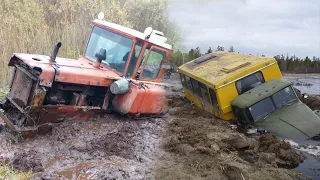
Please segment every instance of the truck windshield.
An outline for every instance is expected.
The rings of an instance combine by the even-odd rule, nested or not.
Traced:
[[[263,118],[265,118],[277,108],[280,108],[287,105],[291,105],[292,102],[297,100],[297,98],[291,86],[289,86],[277,92],[273,95],[270,97],[264,99],[253,105],[249,108],[248,107],[249,110],[253,121],[257,121]]]
[[[86,50],[85,57],[93,61],[97,61],[96,54],[97,53],[98,53],[102,50],[106,50],[106,59],[101,62],[105,64],[119,72],[123,73],[125,69],[127,61],[133,45],[133,40],[129,38],[120,35],[99,27],[95,26],[92,31],[92,33]]]
[[[249,110],[251,114],[253,120],[256,121],[260,120],[261,119],[266,117],[276,109],[273,103],[271,98],[269,97],[262,100],[250,107],[249,106]]]
[[[297,98],[292,88],[293,87],[287,87],[279,91],[273,95],[273,99],[277,108],[279,108],[283,106],[288,105],[294,101],[298,99]]]

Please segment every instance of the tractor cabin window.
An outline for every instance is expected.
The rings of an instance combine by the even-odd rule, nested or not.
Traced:
[[[260,71],[245,77],[236,82],[236,87],[239,95],[243,94],[243,93],[248,91],[261,84],[265,82],[262,72],[261,73]]]
[[[151,51],[149,53],[148,58],[143,71],[142,74],[142,78],[147,79],[156,79],[160,70],[161,66],[162,63],[166,56],[166,53],[158,49],[151,47]]]
[[[105,64],[123,74],[128,60],[128,55],[131,51],[132,46],[133,44],[133,40],[102,28],[95,26],[92,31],[92,33],[86,50],[85,57],[93,61],[97,61],[97,54],[103,52],[102,54],[103,56],[102,63]]]
[[[128,70],[126,74],[127,74],[126,77],[131,77],[133,72],[134,72],[134,70],[136,66],[138,59],[142,49],[143,43],[142,41],[138,41],[135,46],[133,53],[133,54],[129,63]],[[129,52],[126,55],[128,59],[129,53]]]

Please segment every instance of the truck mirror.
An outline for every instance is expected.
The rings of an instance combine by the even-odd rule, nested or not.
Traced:
[[[99,51],[99,52],[96,53],[95,56],[96,57],[98,62],[100,63],[104,60],[106,60],[106,53],[107,55],[106,49],[101,48]]]

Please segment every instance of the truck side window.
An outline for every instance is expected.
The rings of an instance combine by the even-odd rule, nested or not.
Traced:
[[[213,89],[210,88],[209,90],[212,104],[214,108],[214,109],[217,113],[218,109],[218,103],[216,93]]]
[[[146,63],[145,67],[143,71],[142,78],[151,79],[156,79],[158,75],[162,62],[166,56],[166,53],[157,49],[152,49],[152,50],[149,54],[148,59]]]
[[[186,86],[186,88],[192,92],[194,92],[193,89],[190,78],[191,77],[185,76]]]
[[[206,85],[200,82],[199,83],[199,84],[203,100],[208,103],[210,104],[210,101],[208,89]]]
[[[248,91],[261,84],[265,82],[264,78],[261,72],[260,71],[245,77],[236,82],[236,87],[239,95],[243,94],[244,92]]]
[[[201,91],[199,86],[199,82],[196,80],[192,78],[190,78],[194,92],[197,96],[202,97]]]
[[[183,87],[186,87],[185,75],[180,73],[181,82]]]

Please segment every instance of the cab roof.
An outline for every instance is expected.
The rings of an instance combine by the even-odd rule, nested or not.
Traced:
[[[127,34],[149,42],[157,45],[167,49],[172,50],[172,45],[168,44],[163,41],[156,38],[149,38],[149,40],[145,40],[145,36],[144,33],[138,31],[130,28],[113,23],[107,21],[101,20],[96,19],[95,21],[94,19],[94,23],[103,25],[119,31],[123,32]]]
[[[253,68],[257,70],[277,62],[274,58],[270,58],[259,56],[249,55],[245,54],[241,54],[234,52],[224,52],[218,51],[220,52],[214,52],[201,57],[184,64],[179,67],[179,71],[185,74],[205,83],[209,83],[216,88],[228,82],[233,81],[242,76],[244,76],[251,72]],[[251,71],[248,72],[249,68]]]
[[[248,91],[239,96],[231,102],[231,105],[234,106],[241,108],[247,108],[260,101],[270,96],[271,96],[277,92],[291,85],[291,82],[281,79],[277,79],[267,82],[264,83]]]

